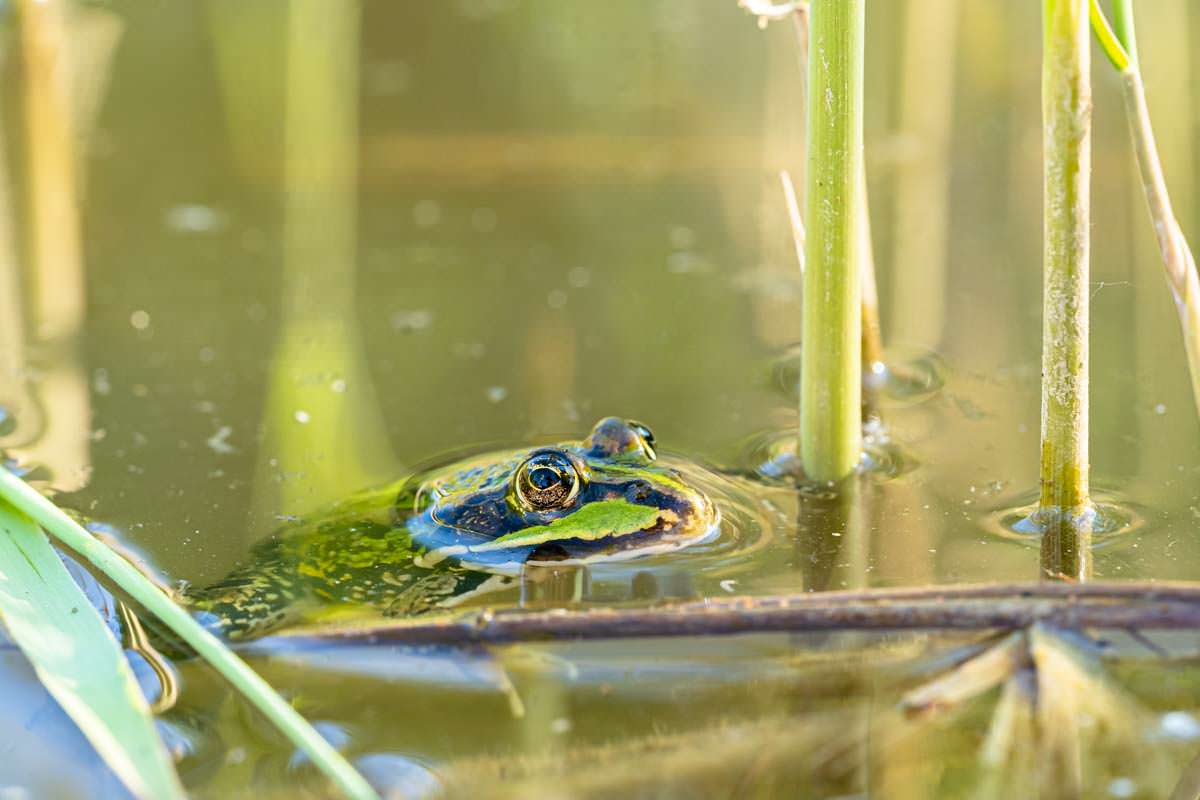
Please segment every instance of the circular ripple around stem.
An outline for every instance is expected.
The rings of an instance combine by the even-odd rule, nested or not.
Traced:
[[[1144,527],[1145,517],[1137,505],[1114,493],[1101,489],[1092,491],[1092,505],[1090,511],[1093,549],[1101,548],[1123,539]],[[986,529],[991,533],[1000,537],[1034,546],[1039,545],[1045,527],[1040,519],[1036,492],[1030,492],[1021,496],[1012,504],[993,510],[984,520]]]

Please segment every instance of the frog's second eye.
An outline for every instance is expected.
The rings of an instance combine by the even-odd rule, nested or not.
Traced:
[[[581,480],[575,465],[565,454],[555,451],[543,451],[533,455],[521,465],[516,474],[515,487],[518,498],[522,505],[532,510],[543,511],[564,508],[573,502],[578,493]]]
[[[643,445],[647,455],[651,460],[655,460],[655,438],[653,433],[648,426],[635,420],[629,420],[628,423],[632,430],[638,434],[642,440]]]

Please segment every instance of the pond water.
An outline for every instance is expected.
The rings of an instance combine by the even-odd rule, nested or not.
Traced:
[[[5,31],[0,218],[0,445],[64,504],[114,526],[173,579],[205,585],[241,563],[252,543],[285,520],[459,450],[577,438],[607,414],[646,421],[665,453],[721,471],[742,471],[797,424],[792,346],[800,334],[800,281],[777,171],[802,172],[802,95],[791,27],[760,29],[731,2],[552,3],[541,0],[460,0],[439,4],[285,2],[112,3],[84,7],[65,30],[74,59],[76,134],[55,150],[14,30]],[[589,603],[1038,578],[1038,547],[1006,533],[1000,519],[1032,501],[1037,486],[1041,263],[1038,11],[1036,4],[914,1],[871,5],[868,24],[867,161],[887,360],[897,373],[931,377],[929,387],[894,387],[880,402],[897,474],[868,475],[844,503],[746,477],[715,477],[727,507],[722,538],[689,551],[594,568]],[[457,796],[713,796],[921,796],[926,786],[960,797],[982,780],[970,766],[989,719],[976,709],[937,750],[944,772],[920,765],[931,731],[882,746],[830,733],[883,726],[899,691],[886,678],[910,674],[933,645],[924,637],[769,637],[517,648],[475,653],[373,647],[254,651],[251,661],[378,782],[415,798],[445,785]],[[1133,168],[1115,75],[1096,55],[1092,281],[1091,481],[1130,523],[1095,550],[1097,578],[1194,579],[1200,560],[1200,434],[1177,324]],[[181,751],[184,780],[198,796],[282,795],[322,785],[289,748],[204,670],[183,664],[183,699],[165,718]],[[1186,44],[1200,17],[1184,0],[1162,0],[1139,21],[1150,97],[1175,204],[1186,233],[1200,233],[1195,140],[1200,111]],[[66,792],[105,791],[66,729],[50,737],[82,775]],[[46,789],[47,769],[2,758],[0,784]],[[1159,788],[1098,768],[1094,785],[1118,797],[1155,796]],[[15,664],[0,699],[15,726],[30,678]],[[1195,710],[1183,692],[1164,700],[1145,679],[1137,690],[1164,713]],[[39,201],[38,187],[77,186],[77,204]],[[1177,774],[1192,757],[1183,743],[1162,755]]]

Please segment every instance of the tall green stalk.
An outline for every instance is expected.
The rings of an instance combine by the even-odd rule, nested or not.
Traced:
[[[1136,65],[1138,58],[1133,13],[1133,7],[1132,0],[1114,0],[1112,9],[1113,17],[1113,26],[1117,37],[1121,43],[1130,62]]]
[[[837,481],[851,474],[859,460],[861,447],[861,286],[858,255],[860,245],[858,209],[862,158],[863,114],[864,0],[812,0],[807,102],[807,154],[805,208],[806,229],[800,422],[801,457],[807,476],[816,481]]]
[[[1050,574],[1081,577],[1087,562],[1087,526],[1090,510],[1088,479],[1088,398],[1090,117],[1091,105],[1088,0],[1045,0],[1042,79],[1044,168],[1044,264],[1040,516],[1047,528],[1043,548],[1043,569]]]

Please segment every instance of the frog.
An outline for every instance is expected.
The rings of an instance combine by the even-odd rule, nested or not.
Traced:
[[[637,421],[608,417],[597,422],[585,439],[549,445],[487,453],[416,473],[359,493],[285,525],[253,545],[246,563],[212,584],[182,588],[176,595],[212,631],[230,640],[244,640],[365,610],[396,618],[451,611],[466,601],[509,586],[531,565],[567,562],[578,564],[623,560],[681,549],[714,535],[721,516],[713,501],[678,469],[659,460],[652,431]]]

